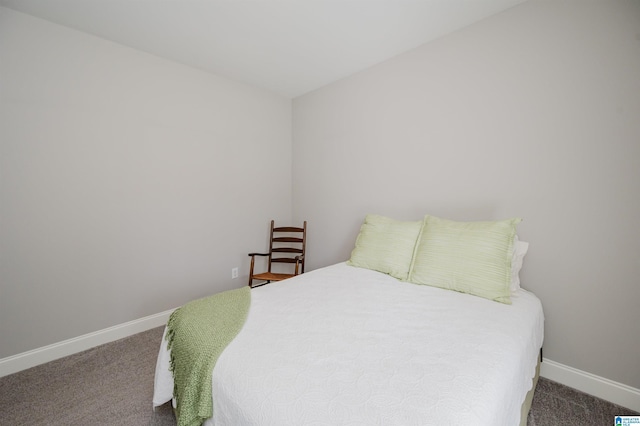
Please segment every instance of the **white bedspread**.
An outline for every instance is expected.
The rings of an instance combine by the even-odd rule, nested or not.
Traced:
[[[540,300],[522,289],[512,297],[513,305],[506,305],[473,296],[436,288],[405,283],[374,271],[337,264],[284,281],[253,289],[250,313],[241,332],[222,354],[213,372],[214,415],[206,424],[216,426],[389,425],[464,425],[519,425],[521,405],[532,384],[537,358],[543,339],[543,314]],[[173,380],[168,368],[168,352],[163,338],[156,371],[154,407],[172,399]]]

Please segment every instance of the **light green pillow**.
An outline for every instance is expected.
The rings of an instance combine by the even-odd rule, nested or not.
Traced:
[[[511,266],[514,238],[516,234],[516,225],[522,220],[518,218],[489,222],[457,222],[426,215],[422,230],[417,243],[408,281],[462,292],[508,304],[512,303],[510,297]]]
[[[376,215],[367,215],[356,240],[355,247],[347,264],[350,265],[374,270],[388,274],[401,280],[407,279],[415,247],[422,225],[422,221],[407,222]]]

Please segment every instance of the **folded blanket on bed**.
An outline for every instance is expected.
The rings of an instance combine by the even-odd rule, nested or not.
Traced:
[[[226,347],[240,331],[246,319],[250,304],[250,288],[247,286],[240,289],[227,291],[208,297],[189,302],[172,313],[168,322],[166,336],[171,354],[171,370],[174,376],[174,396],[177,402],[176,413],[178,426],[188,426],[199,425],[213,414],[212,389],[212,372],[218,358]]]

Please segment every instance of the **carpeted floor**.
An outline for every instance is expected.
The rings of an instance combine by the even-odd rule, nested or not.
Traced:
[[[0,378],[0,426],[38,425],[59,426],[84,425],[161,425],[174,426],[176,422],[169,404],[158,408],[154,412],[151,408],[155,364],[163,329],[159,327],[127,338],[11,375]],[[542,378],[537,387],[529,417],[529,426],[598,426],[613,425],[614,415],[640,415],[631,411]]]

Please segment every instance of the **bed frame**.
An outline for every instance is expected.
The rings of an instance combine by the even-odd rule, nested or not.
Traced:
[[[533,380],[533,384],[531,390],[527,394],[522,406],[521,413],[521,417],[520,426],[527,426],[528,415],[531,408],[534,395],[537,385],[539,377],[540,371],[540,367],[542,360],[542,347],[540,353],[536,367],[536,371]]]

